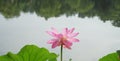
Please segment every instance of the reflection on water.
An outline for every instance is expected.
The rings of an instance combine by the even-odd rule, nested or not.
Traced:
[[[120,0],[74,0],[49,0],[0,0],[0,55],[5,54],[9,51],[16,52],[18,52],[20,48],[27,44],[35,44],[41,47],[45,47],[52,51],[54,51],[57,53],[59,53],[59,48],[53,49],[51,49],[51,46],[45,43],[51,38],[48,34],[47,34],[44,32],[52,27],[58,28],[56,29],[61,30],[66,27],[70,28],[75,27],[77,32],[79,32],[80,33],[78,37],[76,37],[80,39],[80,43],[76,43],[72,46],[72,50],[69,50],[65,49],[64,54],[64,58],[66,61],[69,59],[67,58],[72,58],[73,61],[98,61],[99,58],[111,52],[114,52],[119,49],[120,51],[120,27],[119,29],[120,23],[120,3],[119,5]],[[114,25],[114,26],[111,25],[111,23]],[[115,26],[117,26],[118,27],[113,27]],[[106,22],[106,23],[103,22],[107,21]],[[47,19],[48,21],[45,20]]]
[[[101,20],[105,22],[106,21],[111,21],[114,26],[120,27],[120,0],[73,0],[75,1],[71,0],[51,0],[53,1],[49,0],[0,0],[0,11],[2,15],[6,18],[11,18],[20,16],[20,14],[21,12],[28,13],[26,12],[35,13],[39,16],[43,17],[47,19],[51,17],[58,17],[64,14],[67,16],[71,16],[77,14],[79,15],[77,16],[82,18],[87,17],[91,17],[98,16]]]

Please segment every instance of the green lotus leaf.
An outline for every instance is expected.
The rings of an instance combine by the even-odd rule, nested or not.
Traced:
[[[0,56],[0,61],[57,61],[57,55],[54,53],[50,53],[47,49],[43,48],[40,48],[34,45],[27,45],[25,46],[20,50],[21,51],[16,54],[12,54],[14,53],[9,52],[5,55]]]
[[[110,54],[109,54],[105,56],[98,60],[101,61],[120,61],[119,56],[117,53],[112,53]]]

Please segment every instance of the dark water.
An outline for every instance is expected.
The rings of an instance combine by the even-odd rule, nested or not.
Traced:
[[[117,50],[120,50],[120,25],[120,0],[51,0],[53,1],[49,0],[0,0],[0,55],[5,54],[9,51],[15,52],[15,53],[19,51],[20,48],[27,44],[35,44],[41,47],[45,47],[52,51],[53,51],[59,54],[59,47],[55,49],[51,49],[51,45],[46,44],[46,43],[51,37],[47,34],[45,32],[46,30],[50,30],[51,27],[55,27],[56,28],[60,31],[64,28],[66,27],[70,28],[75,27],[76,29],[75,31],[81,33],[76,37],[81,40],[80,41],[79,43],[74,43],[71,50],[64,49],[64,60],[68,61],[69,57],[73,59],[73,61],[98,61],[98,59],[105,55],[109,53],[114,52]]]

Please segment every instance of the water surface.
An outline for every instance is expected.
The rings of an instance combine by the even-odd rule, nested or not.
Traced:
[[[116,50],[120,50],[120,4],[120,0],[73,0],[26,0],[0,0],[0,55],[3,55],[10,51],[14,53],[17,53],[24,45],[29,44],[34,44],[40,47],[44,47],[48,49],[53,52],[56,52],[58,55],[60,51],[60,48],[58,47],[54,49],[51,49],[51,45],[50,45],[46,43],[49,39],[53,38],[44,31],[50,30],[51,27],[57,28],[60,32],[64,27],[73,28],[73,26],[76,30],[75,31],[81,33],[76,37],[81,40],[80,41],[79,43],[74,43],[71,50],[65,49],[64,50],[64,61],[68,61],[69,57],[73,59],[73,61],[97,61],[103,56],[109,53],[116,52]]]
[[[114,52],[119,49],[120,43],[120,28],[112,26],[110,22],[103,23],[98,17],[88,18],[78,18],[77,16],[65,17],[67,16],[62,16],[58,18],[50,18],[47,22],[44,18],[36,16],[35,14],[26,14],[22,13],[22,14],[19,18],[5,19],[1,14],[0,17],[0,55],[6,54],[9,51],[16,53],[25,45],[28,44],[34,44],[40,47],[45,47],[52,51],[57,53],[58,55],[60,51],[60,48],[58,47],[54,49],[51,49],[51,45],[49,45],[46,43],[50,38],[51,40],[51,36],[50,36],[44,31],[49,30],[50,30],[51,27],[55,27],[56,28],[60,31],[64,28],[66,27],[70,28],[75,27],[76,30],[74,31],[81,33],[76,37],[81,40],[80,41],[79,43],[74,43],[71,50],[65,49],[64,52],[64,60],[68,60],[68,58],[72,58],[73,60],[74,61],[96,61],[101,57],[109,53]]]

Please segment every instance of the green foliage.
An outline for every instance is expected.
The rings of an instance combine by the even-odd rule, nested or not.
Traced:
[[[30,12],[31,13],[35,13],[39,16],[43,17],[47,19],[51,17],[58,17],[65,14],[67,16],[71,16],[77,14],[79,15],[77,16],[82,18],[87,17],[91,17],[98,16],[101,20],[105,22],[107,21],[111,21],[112,25],[118,27],[120,27],[120,0],[51,0],[53,1],[49,0],[0,0],[0,13],[6,18],[11,18],[20,16],[21,11],[22,12],[26,13]]]
[[[120,59],[117,53],[112,53],[110,54],[109,54],[105,56],[98,60],[101,61],[120,61]]]
[[[50,53],[47,49],[43,48],[40,48],[34,45],[27,45],[23,47],[20,51],[20,52],[17,53],[19,54],[14,54],[10,52],[8,52],[8,54],[1,56],[0,57],[0,61],[57,61],[56,57],[57,59],[57,55],[54,53]]]
[[[117,54],[119,55],[120,58],[120,50],[117,50]]]

